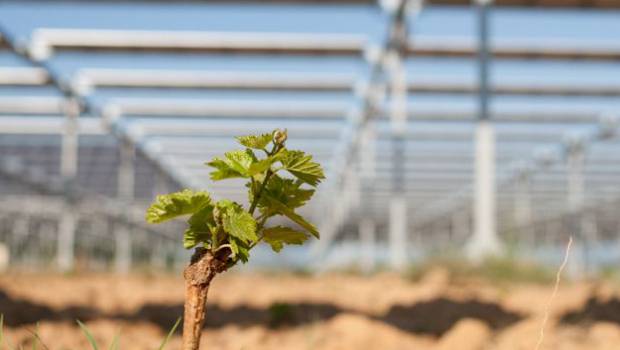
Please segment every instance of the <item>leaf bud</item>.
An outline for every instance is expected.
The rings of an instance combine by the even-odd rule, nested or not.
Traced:
[[[274,143],[282,145],[287,139],[287,131],[286,129],[282,130],[278,129],[274,131],[273,136]]]

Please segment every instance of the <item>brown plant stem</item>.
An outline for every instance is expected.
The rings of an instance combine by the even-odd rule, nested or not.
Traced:
[[[201,247],[195,249],[195,251],[188,266],[184,269],[184,276],[186,288],[184,311],[182,350],[198,350],[200,345],[201,332],[203,327],[206,315],[206,304],[209,287],[212,280],[217,274],[227,270],[227,262],[230,251],[226,250],[220,251],[213,255],[211,251]]]

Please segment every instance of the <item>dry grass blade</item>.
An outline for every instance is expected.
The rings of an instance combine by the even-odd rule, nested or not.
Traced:
[[[535,350],[539,350],[544,340],[545,330],[549,317],[551,304],[556,297],[558,291],[562,273],[567,264],[569,256],[572,243],[572,235],[567,244],[563,261],[559,268],[557,272],[553,291],[548,300],[545,306],[544,314],[540,330],[539,338],[535,347]]]

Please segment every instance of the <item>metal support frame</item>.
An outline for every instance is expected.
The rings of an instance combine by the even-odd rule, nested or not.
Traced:
[[[495,140],[492,125],[487,121],[481,121],[478,126],[476,137],[475,186],[474,197],[474,210],[473,235],[467,245],[467,254],[471,259],[479,261],[487,256],[499,254],[501,250],[501,247],[497,233],[496,214],[496,194],[495,171]]]
[[[360,218],[358,226],[359,241],[361,245],[360,250],[360,258],[359,265],[362,272],[367,274],[373,272],[376,267],[376,226],[373,209],[370,204],[373,203],[374,188],[376,176],[375,172],[376,166],[376,132],[374,123],[368,122],[364,127],[361,137],[361,147],[360,172],[361,176],[359,196],[361,200],[360,210],[359,208]]]
[[[104,122],[103,124],[107,131],[120,141],[126,141],[133,142],[138,151],[142,152],[155,166],[168,174],[173,179],[181,184],[186,184],[185,178],[178,176],[175,172],[159,163],[156,157],[142,148],[140,143],[131,135],[129,135],[126,129],[117,123],[115,123],[119,120],[106,118],[106,108],[98,105],[93,99],[83,96],[77,90],[80,86],[75,86],[61,77],[61,76],[48,61],[50,52],[47,42],[38,40],[35,34],[30,43],[25,43],[18,40],[11,35],[7,28],[0,26],[0,34],[9,48],[14,52],[30,62],[37,68],[42,69],[47,76],[47,82],[59,90],[65,97],[76,101],[79,111],[88,114],[101,116]]]
[[[411,9],[408,5],[410,0],[399,0],[394,9],[388,9],[390,13],[390,19],[387,30],[388,34],[386,38],[382,49],[374,48],[368,50],[367,57],[370,61],[368,83],[362,87],[362,109],[353,113],[349,124],[341,137],[341,149],[334,158],[335,167],[328,178],[333,178],[330,183],[336,191],[343,193],[345,189],[345,184],[350,180],[346,175],[345,169],[358,160],[361,136],[365,126],[381,109],[380,103],[383,97],[383,85],[386,73],[386,60],[395,61],[387,56],[396,54],[396,65],[400,64],[407,47],[407,18]],[[341,202],[334,203],[331,196],[323,199],[325,203],[327,218],[321,230],[324,234],[321,240],[315,244],[312,250],[314,255],[319,256],[323,255],[337,235],[349,208],[343,207]],[[396,83],[400,91],[404,91],[405,97],[404,102],[399,102],[404,110],[399,115],[405,122],[407,117],[406,95],[407,89],[406,78],[400,82]],[[422,0],[413,0],[416,5],[416,15],[420,11]],[[333,190],[326,191],[331,194]],[[406,213],[406,201],[404,207]]]
[[[482,121],[478,131],[477,149],[487,149],[487,151],[477,153],[486,153],[477,159],[477,170],[475,190],[476,200],[474,207],[476,211],[475,220],[476,232],[485,230],[479,229],[482,227],[487,227],[486,231],[491,232],[496,232],[491,236],[496,236],[497,226],[494,218],[496,215],[495,211],[496,203],[495,194],[496,190],[495,181],[495,167],[493,158],[494,148],[487,145],[494,143],[494,139],[492,125],[489,120],[488,105],[487,69],[485,63],[489,58],[480,58],[480,72],[481,76],[480,83],[480,117]],[[411,194],[403,195],[406,189],[404,185],[400,187],[399,183],[404,183],[404,180],[399,178],[401,173],[404,178],[405,169],[400,169],[403,165],[405,157],[404,155],[405,148],[395,135],[392,145],[393,157],[391,160],[393,163],[392,171],[394,187],[380,193],[380,195],[389,195],[393,198],[392,203],[398,203],[398,197],[411,198]],[[345,173],[343,182],[349,185],[343,187],[343,192],[348,195],[353,193],[358,193],[364,196],[363,189],[358,191],[354,180],[359,180],[357,174],[349,172]],[[487,16],[484,12],[488,10],[488,2],[484,1],[480,4],[481,19],[481,38],[489,35],[482,32],[488,32],[486,19],[482,19]],[[518,189],[514,198],[515,202],[515,221],[531,221],[531,218],[527,220],[518,217],[528,216],[519,214],[520,209],[518,207],[523,205],[520,191]],[[355,207],[355,197],[347,197],[346,204],[338,215],[341,219],[347,216],[347,211]],[[404,201],[405,209],[390,209],[392,219],[392,214],[402,211],[404,218],[407,212],[406,203]],[[587,231],[583,226],[587,226],[582,220],[580,226],[582,231]],[[377,191],[374,187],[370,195],[377,195]],[[399,246],[404,249],[405,244],[393,244],[394,247]],[[397,222],[396,224],[390,224],[391,228],[399,227]],[[405,228],[406,233],[407,222],[400,226]],[[123,135],[128,130],[122,130],[119,134]],[[60,43],[59,47],[71,47],[71,45],[64,46]],[[484,54],[483,49],[479,50],[480,55]],[[408,54],[413,51],[407,49]],[[361,230],[360,231],[360,237],[363,237]],[[490,126],[485,128],[483,124]],[[528,196],[528,201],[532,200]],[[394,236],[390,233],[390,237]],[[488,56],[488,49],[486,53]]]
[[[532,221],[531,196],[530,194],[531,190],[531,178],[528,169],[519,169],[515,185],[514,208],[514,227],[516,228],[516,232],[523,240],[523,238],[530,243],[533,238],[533,233],[531,232],[530,225]]]
[[[74,267],[75,233],[78,218],[74,206],[76,192],[75,183],[77,172],[79,140],[77,126],[77,121],[80,109],[77,100],[69,98],[66,104],[64,132],[62,136],[61,163],[61,167],[60,171],[66,195],[64,203],[64,208],[60,217],[58,234],[57,261],[58,268],[62,271],[71,271]]]
[[[389,206],[389,238],[390,266],[395,269],[403,269],[408,261],[408,242],[407,201],[405,194],[405,136],[407,132],[407,89],[406,85],[407,77],[403,63],[404,53],[407,37],[407,24],[403,16],[397,16],[392,34],[392,41],[393,45],[388,53],[388,67],[390,78],[390,115],[393,159],[392,157],[392,196]]]
[[[586,274],[589,269],[589,246],[590,244],[584,234],[584,214],[581,212],[584,205],[585,194],[584,181],[584,172],[585,150],[584,140],[580,138],[574,137],[566,140],[567,156],[567,190],[568,196],[567,201],[568,207],[568,211],[571,215],[570,220],[571,225],[570,230],[576,236],[577,240],[575,248],[579,252],[569,270],[573,275],[582,276]]]
[[[135,184],[135,171],[134,167],[135,157],[135,149],[132,143],[126,141],[121,143],[120,148],[120,162],[118,170],[118,197],[123,206],[130,206],[134,199]],[[114,230],[116,248],[115,251],[115,268],[118,273],[128,273],[131,267],[132,254],[131,229],[123,223],[119,223]]]
[[[474,233],[467,247],[467,253],[473,260],[480,260],[486,256],[500,253],[500,245],[497,233],[496,214],[495,152],[495,141],[494,126],[490,120],[489,107],[489,79],[488,68],[490,59],[489,48],[489,0],[478,0],[479,50],[478,64],[479,72],[479,119],[476,132],[475,167],[474,175],[475,179],[474,202]]]
[[[470,234],[470,215],[469,211],[463,210],[461,211],[456,211],[452,214],[451,223],[451,227],[452,231],[451,236],[452,243],[457,246],[465,242]]]

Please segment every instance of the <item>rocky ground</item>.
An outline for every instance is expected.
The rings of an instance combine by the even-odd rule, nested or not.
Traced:
[[[315,277],[275,274],[228,273],[217,278],[212,286],[203,343],[206,349],[230,350],[253,349],[319,349],[323,350],[350,349],[456,349],[460,350],[489,349],[534,349],[539,337],[544,310],[552,288],[548,285],[502,283],[494,284],[474,279],[454,282],[444,270],[432,270],[416,282],[391,274],[381,274],[370,277],[342,274],[331,274]],[[179,277],[138,275],[123,277],[110,275],[72,276],[20,274],[0,275],[0,313],[4,314],[4,334],[8,344],[30,346],[31,332],[38,328],[38,334],[48,349],[88,349],[88,343],[75,323],[76,318],[84,321],[105,350],[116,334],[120,333],[120,349],[157,349],[161,340],[182,312],[183,282]],[[563,283],[553,303],[542,349],[620,349],[620,292],[611,282]],[[180,338],[177,333],[167,349],[180,348]]]

